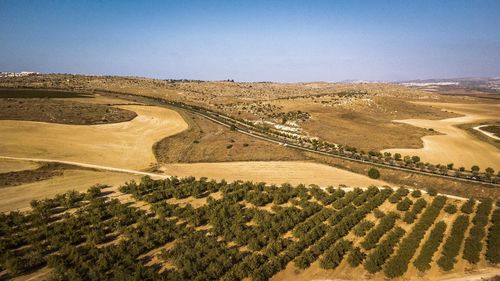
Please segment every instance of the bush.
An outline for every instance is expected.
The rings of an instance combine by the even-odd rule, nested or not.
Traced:
[[[486,258],[490,263],[495,264],[500,263],[500,208],[496,208],[493,213],[491,220],[491,226],[490,226],[487,238],[487,245]]]
[[[385,213],[382,211],[378,209],[375,209],[373,212],[375,217],[380,219],[381,218],[385,216]]]
[[[365,235],[367,231],[371,229],[374,225],[374,223],[370,221],[366,220],[362,220],[353,230],[353,231],[356,236],[361,237]]]
[[[406,196],[409,192],[409,190],[404,188],[399,188],[397,191],[392,194],[389,198],[389,202],[394,204],[398,203],[401,199],[402,197]]]
[[[437,262],[438,264],[443,270],[448,271],[452,270],[456,261],[456,258],[459,253],[460,248],[464,238],[465,232],[469,224],[469,218],[465,215],[461,215],[454,221],[451,232],[445,243],[443,247],[442,254],[440,258]]]
[[[393,252],[395,247],[401,238],[405,233],[404,229],[397,227],[389,233],[388,232],[386,239],[379,243],[378,247],[371,252],[368,256],[364,265],[365,268],[368,272],[373,273],[377,272],[381,270],[383,265],[387,259]]]
[[[431,268],[430,264],[433,256],[442,242],[446,228],[446,224],[442,221],[436,224],[434,228],[430,233],[429,238],[423,245],[419,255],[417,257],[413,263],[417,269],[423,272]]]
[[[368,176],[373,179],[376,179],[380,178],[380,171],[379,173],[378,169],[374,168],[370,168],[368,172]]]
[[[409,210],[409,209],[413,203],[410,199],[406,198],[402,200],[397,204],[397,210],[401,211],[405,211]]]
[[[343,259],[344,256],[349,250],[351,246],[351,242],[348,241],[344,239],[341,239],[327,250],[320,261],[320,266],[325,269],[333,269],[337,267]]]
[[[411,196],[415,198],[420,198],[421,196],[421,191],[417,189],[416,189],[412,191]]]
[[[463,258],[475,265],[479,260],[480,253],[482,248],[482,241],[485,235],[485,228],[488,222],[488,217],[491,211],[493,203],[491,199],[485,199],[479,203],[476,213],[472,221],[474,225],[470,228],[469,235],[465,241],[464,251]]]
[[[444,211],[450,214],[455,214],[457,212],[457,208],[456,206],[452,204],[448,204],[444,209]]]
[[[413,223],[416,218],[417,215],[426,207],[427,203],[423,198],[419,198],[415,203],[410,211],[406,212],[404,217],[403,221],[409,224]]]
[[[475,200],[471,198],[465,202],[461,207],[461,212],[465,214],[470,214],[474,211],[473,210],[475,204]]]
[[[420,243],[429,227],[433,224],[446,202],[446,197],[441,196],[437,196],[429,207],[424,212],[419,220],[414,226],[411,232],[404,238],[400,244],[397,252],[387,263],[384,272],[387,277],[392,278],[403,275],[407,270],[408,264],[418,248]]]
[[[431,196],[436,196],[437,194],[437,190],[434,188],[428,188],[427,190],[427,194]]]
[[[398,218],[398,215],[394,213],[389,213],[389,214],[385,216],[381,219],[379,224],[375,227],[366,235],[364,240],[361,242],[361,246],[365,249],[367,250],[371,249],[375,247],[382,236],[387,232],[394,227],[396,219]]]
[[[349,263],[351,267],[356,267],[362,263],[366,257],[366,254],[360,250],[362,249],[358,247],[351,247],[351,249],[348,256],[348,263]]]

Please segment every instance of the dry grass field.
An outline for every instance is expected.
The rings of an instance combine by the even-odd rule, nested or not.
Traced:
[[[279,145],[271,143],[232,131],[224,126],[220,125],[184,111],[178,111],[184,119],[189,125],[188,129],[176,135],[167,137],[155,144],[154,148],[155,156],[160,163],[180,163],[203,162],[252,161],[273,161],[304,160],[305,158],[301,153],[295,150],[291,150]]]
[[[121,173],[106,172],[86,170],[65,170],[62,175],[45,180],[25,184],[17,186],[13,186],[0,188],[0,212],[8,212],[16,210],[26,211],[30,209],[30,202],[33,200],[40,200],[53,197],[54,196],[72,190],[80,191],[81,192],[85,191],[91,186],[98,184],[108,185],[116,187],[123,184],[127,181],[140,179],[140,177]]]
[[[387,214],[393,212],[399,215],[393,228],[401,227],[408,237],[416,224],[402,221],[409,211],[398,205],[402,200],[411,201],[409,209],[420,198],[426,201],[428,207],[435,198],[425,194],[407,195],[372,206],[380,192],[345,195],[340,191],[315,189],[314,184],[323,187],[345,185],[350,187],[387,186],[402,186],[419,189],[435,188],[439,192],[467,197],[499,198],[499,189],[383,168],[379,168],[382,177],[376,181],[366,176],[370,165],[304,152],[256,139],[229,129],[188,112],[111,98],[100,90],[118,91],[182,101],[221,110],[234,116],[297,128],[299,133],[368,150],[392,149],[412,155],[420,155],[423,161],[461,165],[469,169],[472,164],[500,169],[498,148],[457,126],[498,121],[499,104],[464,103],[470,97],[446,97],[393,85],[373,84],[348,85],[321,83],[301,84],[163,81],[139,78],[93,77],[54,75],[0,80],[0,86],[27,86],[79,90],[89,93],[85,96],[52,97],[48,98],[0,99],[0,107],[16,111],[20,120],[0,120],[0,156],[55,159],[183,177],[209,178],[201,182],[183,179],[183,184],[164,184],[145,180],[140,186],[132,184],[118,191],[118,187],[133,179],[140,182],[139,175],[4,159],[0,159],[0,173],[8,183],[0,189],[0,212],[30,211],[31,200],[42,200],[70,190],[83,191],[96,183],[112,186],[103,190],[106,199],[118,198],[121,202],[103,206],[99,200],[87,206],[87,199],[68,207],[55,206],[55,214],[47,219],[59,226],[94,219],[99,220],[93,227],[100,229],[105,238],[87,237],[74,243],[83,254],[88,243],[95,243],[103,253],[114,247],[124,247],[123,236],[133,243],[140,243],[140,254],[130,259],[145,274],[165,274],[171,278],[180,272],[191,279],[209,274],[221,277],[241,269],[246,262],[259,264],[245,278],[280,280],[387,280],[387,264],[376,273],[369,273],[364,266],[349,266],[347,252],[333,268],[325,268],[327,257],[334,258],[337,239],[323,249],[320,240],[335,237],[338,230],[349,245],[359,247],[365,238],[354,233],[354,224],[348,230],[336,225],[349,224],[360,219],[356,214],[361,211],[364,219],[379,225],[382,219],[374,208]],[[444,270],[435,261],[446,253],[440,246],[436,251],[430,269],[424,273],[416,269],[413,263],[422,246],[417,246],[409,260],[409,269],[394,280],[475,279],[500,273],[486,258],[487,242],[483,237],[479,262],[471,263],[463,259],[464,241],[460,242],[459,255],[451,270]],[[194,274],[182,259],[182,250],[171,252],[192,239],[203,243],[185,246],[205,258],[194,259],[204,270]],[[333,214],[311,225],[320,227],[309,230],[312,240],[294,228],[306,226],[310,214],[308,208]],[[451,227],[462,212],[449,213],[439,209],[435,219],[447,225],[444,240],[452,235]],[[210,266],[212,256],[203,250],[204,244],[218,250],[217,258],[229,256],[234,266]],[[19,279],[46,278],[52,273],[42,260],[43,266]],[[298,253],[291,248],[266,249],[278,241],[301,247]],[[11,278],[9,270],[17,268],[10,262],[0,269],[0,278]],[[21,256],[38,248],[25,245],[11,249]],[[295,192],[282,183],[305,184],[308,188]],[[102,211],[125,212],[118,217],[93,216]],[[36,120],[27,118],[38,108],[47,109],[43,116]],[[447,198],[447,203],[460,208],[464,201]],[[489,231],[494,222],[489,212],[484,230]],[[278,187],[255,185],[244,181],[269,183]],[[471,223],[477,210],[476,206],[467,216]],[[295,222],[274,232],[273,228],[291,221]],[[19,175],[29,179],[29,174],[35,180],[17,181]],[[219,187],[212,179],[229,181]],[[365,249],[364,253],[371,256],[377,249]],[[432,239],[427,230],[421,242]],[[127,248],[128,254],[137,253],[135,248]],[[493,202],[488,201],[494,211],[499,208]],[[422,219],[424,212],[416,215],[416,222]],[[288,199],[282,192],[295,193]],[[285,262],[278,271],[275,263]],[[130,219],[130,224],[115,226]],[[164,242],[163,233],[172,239]],[[308,266],[298,266],[310,259]],[[108,265],[91,261],[100,267]],[[98,108],[92,116],[90,108]],[[89,230],[84,226],[78,234]],[[468,238],[470,226],[464,232]],[[289,261],[287,255],[296,255]],[[394,254],[400,249],[395,245]]]
[[[146,169],[156,162],[151,148],[154,143],[167,136],[181,132],[188,127],[180,115],[174,111],[166,109],[134,105],[120,107],[136,112],[138,116],[131,121],[111,124],[87,126],[44,123],[28,121],[18,121],[0,120],[0,132],[3,144],[0,148],[0,155],[5,156],[43,158],[48,159],[65,160],[123,168],[135,169],[139,170]]]
[[[0,159],[0,173],[11,172],[21,171],[24,170],[35,169],[39,167],[40,166],[39,164],[35,162],[24,161],[5,159]]]
[[[204,163],[174,164],[162,164],[160,170],[165,171],[165,174],[182,177],[195,176],[196,178],[205,177],[212,179],[220,180],[224,179],[231,182],[237,180],[257,182],[265,182],[271,184],[276,184],[289,183],[294,185],[303,184],[307,185],[312,184],[318,185],[323,187],[344,185],[354,187],[367,187],[371,185],[381,186],[390,185],[383,181],[371,179],[367,176],[357,174],[322,164],[312,162],[292,161],[247,161],[243,162]]]
[[[476,104],[424,103],[420,104],[453,111],[465,115],[460,117],[438,120],[417,119],[399,120],[397,122],[408,124],[422,128],[431,128],[436,131],[442,133],[442,135],[428,136],[422,138],[424,144],[422,149],[391,149],[383,150],[393,153],[399,152],[404,155],[418,155],[425,162],[440,164],[454,163],[458,167],[462,166],[468,169],[474,165],[478,165],[482,168],[491,167],[496,170],[500,170],[500,150],[496,147],[480,140],[469,134],[457,126],[470,123],[490,121],[495,121],[499,119],[500,104],[496,103],[491,104]]]

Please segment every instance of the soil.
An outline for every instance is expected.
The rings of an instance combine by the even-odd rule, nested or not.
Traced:
[[[7,212],[17,210],[25,210],[29,209],[31,200],[39,200],[52,197],[70,190],[74,190],[82,192],[86,190],[93,185],[98,184],[104,184],[114,186],[118,186],[133,179],[138,181],[141,177],[127,174],[111,172],[104,172],[88,170],[63,170],[62,175],[53,177],[48,179],[20,185],[0,188],[0,212]]]
[[[31,170],[40,167],[40,164],[36,163],[37,162],[24,161],[5,159],[0,159],[0,173],[11,172],[26,170]]]
[[[458,125],[457,127],[467,132],[472,137],[482,141],[490,144],[494,146],[498,149],[500,149],[500,140],[496,139],[495,139],[476,129],[474,129],[475,127],[483,125],[484,122],[473,122],[475,123],[470,123]],[[485,129],[485,127],[481,127],[481,131]],[[500,122],[497,123],[500,124]]]
[[[193,176],[198,177],[206,177],[210,179],[233,181],[239,180],[257,182],[265,182],[271,184],[278,184],[289,183],[293,185],[303,184],[307,185],[311,184],[315,184],[322,187],[344,185],[351,187],[367,187],[373,185],[379,186],[390,185],[384,181],[371,179],[366,176],[335,168],[327,165],[310,162],[298,161],[247,161],[243,162],[211,163],[171,164],[165,164],[161,166],[161,170],[167,174],[182,177]]]
[[[439,103],[420,103],[420,104],[453,111],[465,116],[440,120],[417,119],[397,120],[399,122],[412,125],[423,128],[433,128],[434,130],[442,133],[442,135],[428,136],[422,138],[424,144],[422,149],[392,149],[384,150],[393,153],[400,153],[403,155],[416,155],[420,157],[422,162],[429,162],[433,164],[443,164],[454,163],[455,167],[464,167],[467,169],[474,165],[479,165],[483,170],[487,167],[491,167],[496,170],[500,169],[500,150],[494,146],[479,140],[473,137],[465,131],[456,127],[457,125],[499,119],[500,103],[478,104],[461,104]]]
[[[15,98],[2,98],[0,101],[0,120],[19,120],[45,122],[64,124],[85,125],[104,124],[123,122],[129,121],[136,117],[136,113],[132,111],[100,104],[81,103],[68,100],[43,99],[35,98],[28,99]]]
[[[30,183],[38,181],[46,180],[50,178],[62,175],[64,170],[69,169],[74,169],[76,168],[68,165],[52,163],[47,163],[40,166],[39,168],[19,171],[14,171],[10,172],[0,173],[0,188],[11,186],[15,186],[23,184]]]
[[[0,146],[0,156],[44,158],[81,162],[109,166],[119,168],[140,170],[147,169],[156,162],[152,149],[153,144],[165,137],[184,131],[188,126],[177,112],[163,108],[133,105],[119,107],[135,112],[139,115],[131,121],[112,124],[106,124],[87,126],[59,124],[24,121],[0,120],[0,135],[2,135],[2,146]]]
[[[500,125],[491,125],[493,126],[489,126],[481,127],[481,131],[482,130],[492,133],[496,136],[500,137]]]
[[[305,159],[301,152],[296,151],[233,131],[225,127],[200,117],[184,111],[177,110],[189,125],[188,129],[176,135],[164,138],[154,145],[154,153],[159,163],[177,163],[210,162],[247,161],[265,161],[280,160],[284,161],[293,160],[301,160]]]
[[[371,150],[377,151],[389,148],[400,147],[421,148],[422,144],[421,136],[435,135],[440,133],[434,131],[399,123],[392,122],[393,119],[416,118],[440,119],[454,117],[459,115],[424,106],[413,104],[401,99],[386,97],[376,97],[369,101],[360,101],[347,106],[339,107],[330,107],[319,105],[302,104],[294,102],[288,102],[284,105],[287,110],[302,110],[310,113],[312,117],[301,126],[310,135],[335,143],[352,146],[367,152]]]

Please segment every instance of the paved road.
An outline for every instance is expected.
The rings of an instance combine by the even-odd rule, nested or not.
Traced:
[[[237,127],[233,129],[238,132],[245,134],[252,137],[281,145],[309,152],[331,157],[339,158],[345,160],[359,163],[407,172],[442,178],[450,180],[480,184],[488,186],[493,186],[500,187],[500,184],[498,184],[471,179],[454,177],[455,176],[437,174],[435,173],[408,168],[395,166],[384,163],[377,163],[326,152],[309,148],[284,141],[278,140],[272,137],[257,133],[250,128],[244,123],[226,116],[219,115],[211,112],[206,109],[202,111],[195,108],[189,105],[181,103],[176,103],[164,99],[147,96],[137,95],[103,90],[99,90],[100,94],[109,95],[125,99],[131,99],[135,101],[141,98],[140,102],[151,105],[172,108],[172,107],[185,110],[219,124],[229,128],[231,128],[233,124],[241,125],[244,129]],[[232,122],[230,124],[226,122]]]

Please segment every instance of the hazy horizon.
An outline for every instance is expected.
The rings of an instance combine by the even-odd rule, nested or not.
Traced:
[[[423,79],[450,79],[462,77],[500,77],[500,1],[310,1],[306,2],[298,1],[161,1],[136,2],[128,1],[0,1],[0,15],[3,20],[0,26],[0,71],[35,71],[45,73],[63,73],[136,76],[164,79],[231,80],[239,81],[309,82],[314,81],[337,82],[348,80],[386,81],[390,82]]]

